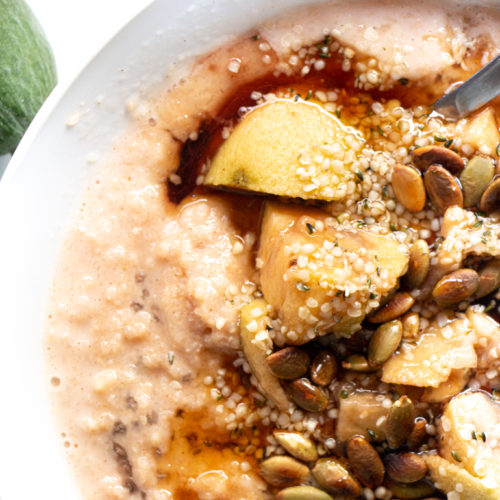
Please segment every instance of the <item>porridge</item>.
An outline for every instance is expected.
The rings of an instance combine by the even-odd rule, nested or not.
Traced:
[[[406,4],[385,1],[313,6],[265,23],[198,60],[187,77],[152,100],[95,173],[86,189],[65,240],[54,280],[47,325],[47,361],[62,438],[85,499],[243,499],[326,500],[334,498],[404,498],[500,499],[500,334],[496,296],[500,283],[500,204],[498,104],[495,100],[466,119],[452,122],[432,111],[432,102],[453,85],[467,78],[498,53],[500,13],[485,6],[424,2]]]

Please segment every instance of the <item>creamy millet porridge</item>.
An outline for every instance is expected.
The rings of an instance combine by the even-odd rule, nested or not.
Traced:
[[[500,282],[498,147],[498,103],[494,101],[469,118],[451,123],[432,111],[431,104],[452,85],[467,78],[500,52],[500,15],[497,9],[455,3],[369,1],[308,7],[259,26],[195,62],[189,76],[158,95],[98,167],[81,198],[63,246],[53,284],[46,334],[47,363],[62,440],[85,499],[252,499],[407,498],[500,499],[500,349],[496,296]]]

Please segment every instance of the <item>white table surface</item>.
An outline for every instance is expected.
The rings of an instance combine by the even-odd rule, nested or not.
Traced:
[[[26,0],[41,24],[52,47],[55,56],[59,81],[62,85],[74,78],[95,53],[123,26],[153,0]]]
[[[72,81],[99,50],[131,19],[153,0],[26,0],[42,26],[54,53],[57,69],[59,85],[66,86]],[[11,156],[2,156],[0,160],[0,177],[9,160]],[[170,0],[175,2],[180,0]]]

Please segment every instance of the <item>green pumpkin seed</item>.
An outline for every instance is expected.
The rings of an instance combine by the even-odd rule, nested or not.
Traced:
[[[479,286],[480,280],[477,272],[471,269],[462,268],[449,274],[442,278],[435,286],[432,292],[433,297],[439,306],[444,307],[448,307],[468,298],[475,293]]]
[[[298,347],[287,347],[271,354],[266,359],[268,365],[275,376],[282,379],[292,380],[300,377],[306,374],[309,368],[310,360],[308,354]]]
[[[430,266],[430,252],[428,244],[425,240],[419,239],[410,248],[409,255],[408,271],[404,278],[406,286],[411,289],[420,287],[425,280],[428,274]]]
[[[387,416],[385,432],[386,430],[386,438],[388,443],[391,448],[396,449],[404,445],[408,439],[414,427],[414,406],[411,400],[408,396],[404,395],[400,397],[400,399],[393,404]]]
[[[411,339],[416,337],[419,331],[420,325],[420,317],[418,313],[413,312],[409,312],[402,317],[403,330],[403,338],[407,339]]]
[[[318,484],[327,491],[334,494],[356,497],[362,494],[362,489],[359,483],[346,468],[341,462],[333,458],[329,457],[320,459],[313,468],[312,473]]]
[[[330,384],[338,371],[338,365],[335,357],[330,351],[320,351],[314,358],[311,365],[310,374],[312,382],[321,386],[326,386]]]
[[[296,432],[282,431],[274,431],[273,435],[279,444],[293,457],[305,462],[314,461],[318,459],[318,455],[316,447],[312,441],[301,434]]]
[[[485,190],[481,197],[479,206],[481,211],[488,213],[490,213],[500,208],[500,176],[497,175],[490,183]]]
[[[458,182],[452,174],[443,167],[436,165],[431,165],[427,170],[424,176],[424,183],[430,200],[435,209],[440,213],[444,213],[446,209],[452,206],[463,207],[463,196],[461,188]]]
[[[274,456],[262,462],[260,470],[261,475],[266,482],[271,485],[280,488],[298,485],[308,480],[310,476],[310,472],[307,466],[292,458],[287,456]]]
[[[371,372],[376,370],[378,368],[369,364],[367,359],[363,356],[358,354],[354,354],[347,357],[342,363],[342,367],[347,370],[350,370],[360,372]]]
[[[397,292],[392,298],[392,299],[379,309],[372,315],[368,318],[371,323],[384,323],[396,319],[408,311],[412,307],[415,302],[414,298],[408,292]]]
[[[278,500],[334,500],[329,494],[324,491],[312,486],[304,486],[297,486],[284,489],[277,493],[276,498]]]
[[[385,472],[384,465],[380,457],[374,447],[362,436],[355,436],[349,440],[347,447],[347,455],[349,463],[355,474],[362,484],[369,488],[374,488],[381,485],[383,481]]]
[[[456,175],[460,173],[464,167],[462,159],[458,154],[446,147],[434,145],[428,145],[430,146],[425,146],[415,149],[412,153],[412,158],[414,163],[422,172],[432,165],[440,165],[449,171]]]
[[[488,295],[496,290],[500,287],[500,260],[493,260],[486,264],[486,265],[479,273],[479,284],[478,288],[475,293],[475,298],[482,298]]]
[[[397,320],[393,320],[378,327],[371,338],[368,347],[368,362],[373,366],[379,366],[386,362],[398,348],[402,338],[403,329],[401,321]]]
[[[494,176],[495,167],[491,158],[483,156],[475,156],[470,160],[469,160],[460,175],[460,180],[462,187],[464,198],[464,207],[470,207],[475,206],[479,201],[487,186]]]
[[[426,430],[427,423],[426,419],[422,417],[418,417],[414,422],[414,426],[409,436],[406,444],[409,450],[418,450],[423,444],[427,438],[427,428]]]
[[[390,479],[386,479],[386,487],[392,492],[393,496],[403,500],[421,499],[427,497],[435,492],[435,488],[428,482],[424,480],[409,484],[396,482]]]
[[[316,412],[323,411],[326,407],[328,403],[328,399],[326,394],[323,389],[314,385],[306,378],[302,378],[295,380],[289,384],[288,388],[290,396],[295,404],[306,411]]]
[[[393,170],[392,177],[392,187],[396,198],[405,208],[411,212],[419,212],[424,209],[426,201],[426,193],[422,176],[420,172],[415,168],[409,165],[396,164]]]
[[[426,476],[428,468],[424,459],[419,455],[415,453],[407,452],[408,453],[392,454],[387,455],[384,460],[386,471],[388,476],[395,481],[402,483],[413,483],[422,479]]]

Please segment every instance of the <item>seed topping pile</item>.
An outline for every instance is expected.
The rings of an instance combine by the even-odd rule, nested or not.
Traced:
[[[266,21],[203,55],[188,70],[180,60],[166,81],[128,98],[124,109],[132,124],[93,172],[72,219],[54,277],[47,315],[45,354],[65,455],[73,465],[84,495],[95,500],[320,500],[345,499],[500,500],[500,157],[500,101],[496,98],[462,120],[452,121],[432,110],[434,101],[474,73],[499,53],[500,10],[468,2],[320,2]],[[186,40],[186,51],[202,32]]]
[[[249,428],[259,429],[259,439],[240,451],[253,459],[273,494],[282,499],[379,498],[497,498],[500,485],[488,471],[500,454],[500,442],[487,440],[500,423],[497,396],[500,385],[500,325],[487,313],[497,313],[500,281],[500,191],[498,159],[500,137],[494,104],[459,122],[450,122],[430,108],[432,92],[405,77],[403,68],[381,68],[375,59],[365,59],[351,48],[340,44],[332,33],[309,47],[291,46],[289,56],[275,65],[273,90],[252,89],[238,114],[218,129],[220,145],[203,158],[195,183],[205,194],[220,189],[264,197],[255,255],[256,280],[240,311],[241,352],[229,369],[250,382],[237,388],[225,384],[226,373],[205,382],[227,431],[245,435]],[[456,55],[462,61],[479,57],[467,41],[456,39]],[[256,34],[264,64],[270,64],[272,48]],[[493,416],[488,423],[474,411],[473,400],[478,399]],[[232,60],[227,70],[236,74],[242,69]],[[177,173],[169,185],[183,183]]]

